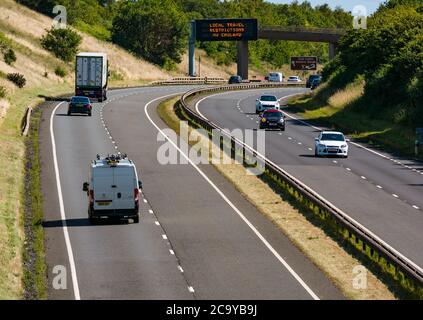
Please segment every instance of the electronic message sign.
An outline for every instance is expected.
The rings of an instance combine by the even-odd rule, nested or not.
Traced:
[[[257,19],[208,19],[206,20],[196,20],[196,40],[201,41],[241,41],[258,40],[258,24]]]

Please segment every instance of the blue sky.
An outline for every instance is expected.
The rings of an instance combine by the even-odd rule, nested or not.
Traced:
[[[357,5],[362,5],[366,7],[369,15],[373,13],[378,8],[381,3],[386,2],[383,0],[308,0],[313,6],[320,5],[326,3],[331,7],[334,8],[337,6],[343,7],[342,8],[347,11],[351,11]],[[291,0],[266,0],[274,3],[289,3],[294,2]],[[298,0],[298,2],[303,2],[303,0]]]

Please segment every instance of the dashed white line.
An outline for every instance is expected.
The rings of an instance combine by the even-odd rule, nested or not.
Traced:
[[[157,221],[155,221],[155,224],[158,226],[160,226],[160,223]]]
[[[149,212],[151,214],[155,213],[153,211],[153,210],[150,209]]]
[[[393,197],[398,198],[399,198],[399,196],[395,194],[392,194]]]
[[[167,236],[164,234],[162,236],[163,240],[168,240]]]
[[[189,286],[188,289],[190,293],[194,293],[195,292],[193,287],[191,286]]]
[[[419,206],[414,205],[412,207],[417,210],[421,209],[418,207]]]
[[[346,168],[347,171],[352,171],[350,168]]]
[[[160,100],[168,97],[173,95],[167,95],[152,100],[146,104],[145,103],[144,110],[145,114],[150,122],[157,130],[193,167],[210,185],[219,195],[238,215],[247,225],[251,230],[262,242],[267,248],[295,279],[308,293],[314,300],[320,300],[319,298],[312,290],[287,262],[281,256],[263,236],[256,228],[243,214],[228,198],[204,172],[176,145],[174,141],[167,136],[152,119],[148,111],[148,107],[153,103]],[[198,110],[198,102],[197,104],[197,112]]]
[[[360,177],[364,180],[366,180],[368,179],[364,176],[362,176]]]
[[[174,251],[171,249],[169,249],[169,251],[171,255],[175,255]]]
[[[179,265],[178,264],[178,268],[181,273],[185,273],[184,272],[183,268]]]
[[[377,185],[377,188],[382,189],[383,189],[383,187],[379,185]]]

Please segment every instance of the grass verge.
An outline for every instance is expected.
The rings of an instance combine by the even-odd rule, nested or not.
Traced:
[[[336,285],[348,299],[395,299],[394,295],[378,277],[377,273],[372,270],[371,266],[366,266],[365,271],[368,286],[364,289],[356,289],[353,284],[358,274],[354,273],[363,263],[352,255],[352,249],[347,244],[334,239],[330,233],[326,232],[322,224],[306,209],[296,203],[294,199],[285,193],[280,191],[272,182],[265,179],[249,175],[243,165],[234,163],[228,165],[220,164],[215,166],[218,171],[231,182],[242,195],[270,220]],[[174,109],[178,97],[164,102],[158,106],[159,115],[167,125],[178,133],[180,120]],[[209,138],[205,137],[202,143],[210,143]]]
[[[25,143],[25,171],[24,196],[22,200],[25,205],[24,210],[23,222],[25,233],[25,242],[23,255],[24,269],[23,281],[24,287],[23,298],[27,300],[42,299],[47,299],[46,271],[44,243],[44,231],[41,222],[43,218],[43,202],[41,188],[41,172],[39,152],[39,128],[42,110],[41,107],[36,107],[32,113],[29,133]]]
[[[10,106],[4,118],[0,120],[0,253],[0,299],[10,299],[33,298],[40,299],[45,297],[45,289],[43,283],[45,277],[44,268],[44,249],[42,243],[42,231],[36,224],[41,211],[41,202],[39,180],[39,167],[37,151],[39,146],[33,131],[38,129],[37,124],[33,122],[29,139],[21,136],[21,123],[27,107],[36,105],[44,101],[39,95],[50,96],[62,94],[71,91],[71,85],[65,83],[44,87],[35,87],[18,90],[13,93],[13,99],[9,97]],[[28,140],[33,140],[34,144],[29,150],[25,150],[32,142]],[[37,108],[34,114],[37,118]]]

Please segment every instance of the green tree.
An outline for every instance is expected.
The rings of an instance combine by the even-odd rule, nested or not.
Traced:
[[[126,1],[120,4],[117,11],[117,15],[113,18],[112,33],[112,40],[116,43],[132,52],[136,55],[161,66],[166,65],[171,65],[170,60],[177,63],[181,62],[183,53],[186,49],[188,36],[188,22],[184,14],[180,11],[174,1],[170,0],[143,0],[138,2]]]
[[[76,53],[77,55],[78,48],[82,40],[81,36],[73,30],[69,29],[59,29],[51,28],[41,39],[42,47],[51,52],[57,57],[62,60],[68,62],[75,58]]]

